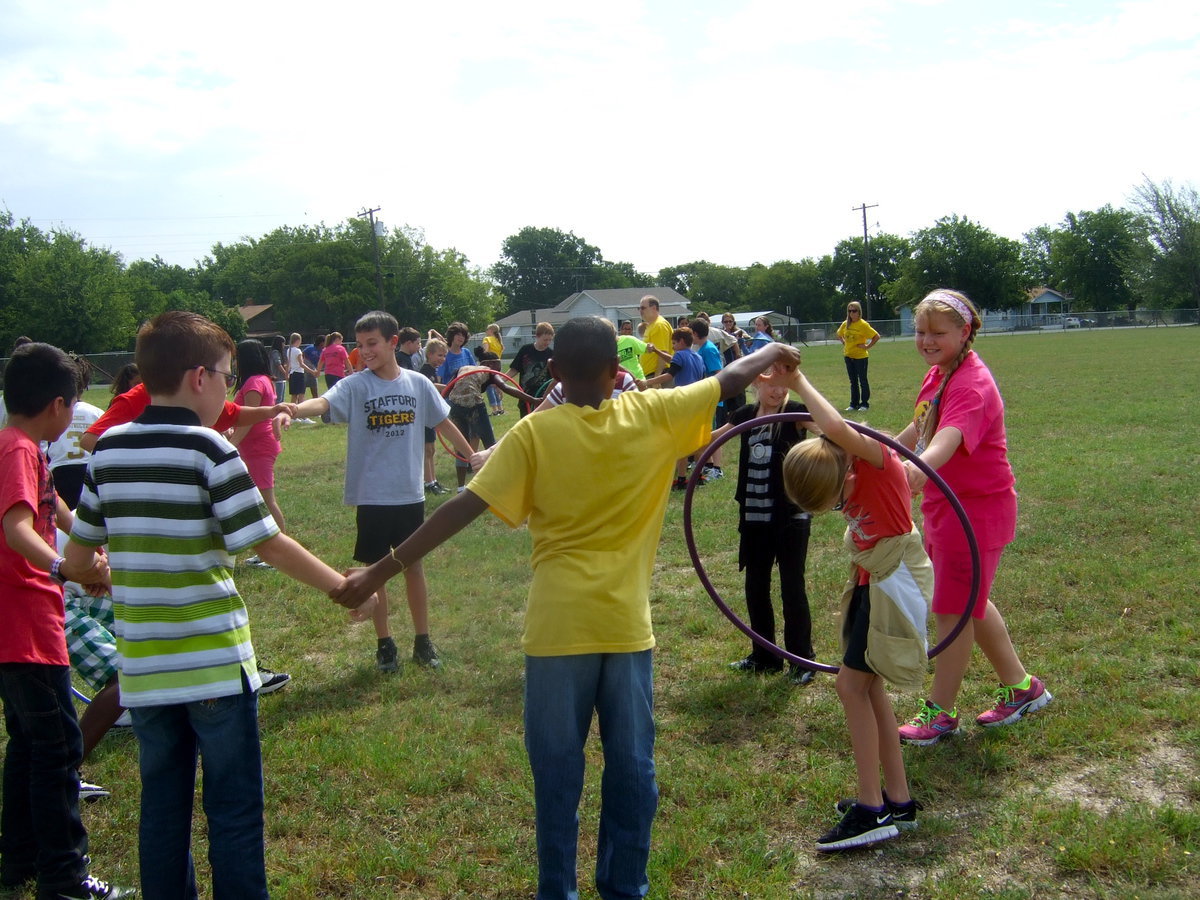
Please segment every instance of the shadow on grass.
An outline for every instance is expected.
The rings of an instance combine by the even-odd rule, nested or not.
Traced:
[[[746,675],[731,672],[727,677],[674,684],[663,705],[670,711],[689,720],[688,727],[700,743],[718,744],[760,740],[764,732],[774,724],[792,725],[795,715],[788,709],[792,692],[798,690],[782,675]]]

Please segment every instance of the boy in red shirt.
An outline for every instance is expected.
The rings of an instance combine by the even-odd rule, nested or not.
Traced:
[[[0,510],[3,534],[0,540],[0,615],[6,626],[0,630],[0,691],[9,739],[4,760],[3,807],[0,811],[0,888],[17,888],[36,878],[39,898],[117,899],[134,895],[133,890],[107,884],[88,875],[87,833],[80,819],[78,770],[82,757],[82,738],[72,702],[69,662],[64,635],[63,581],[69,579],[88,585],[102,585],[109,577],[104,555],[94,551],[84,565],[70,568],[56,550],[56,522],[68,530],[74,517],[57,494],[39,442],[57,440],[70,424],[78,391],[76,366],[64,352],[47,344],[29,343],[15,350],[5,372],[5,400],[10,424],[0,432]]]

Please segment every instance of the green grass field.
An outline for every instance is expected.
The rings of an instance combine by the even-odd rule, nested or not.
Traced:
[[[977,653],[960,698],[965,730],[956,741],[904,751],[914,793],[926,803],[920,829],[873,850],[819,859],[812,840],[834,820],[833,803],[854,789],[854,770],[839,704],[828,675],[801,689],[780,678],[745,677],[726,668],[748,648],[702,592],[685,550],[679,497],[673,497],[661,538],[654,589],[660,805],[651,857],[651,898],[919,897],[1195,897],[1200,849],[1198,751],[1200,740],[1200,650],[1197,617],[1199,479],[1195,476],[1200,329],[1162,328],[982,338],[976,346],[995,374],[1006,400],[1010,451],[1021,501],[1018,539],[1003,559],[994,593],[1027,667],[1045,680],[1056,702],[1013,727],[983,733],[971,719],[990,702],[991,673]],[[276,573],[238,568],[261,659],[295,677],[289,688],[261,700],[270,880],[276,897],[530,898],[535,884],[532,790],[522,743],[520,630],[528,573],[529,536],[487,516],[427,559],[433,628],[445,665],[437,674],[408,665],[395,677],[375,673],[370,625],[351,626],[330,601]],[[353,511],[340,506],[344,428],[292,428],[278,466],[278,490],[291,533],[337,568],[351,563]],[[135,882],[138,791],[135,740],[123,733],[107,738],[85,773],[114,790],[112,799],[85,809],[97,874]],[[696,504],[697,535],[709,572],[735,608],[741,608],[732,477],[699,491]],[[872,350],[870,425],[896,432],[905,425],[923,370],[908,341],[895,341]],[[845,571],[840,519],[827,515],[816,526],[808,565],[819,657],[836,659],[836,600]],[[595,738],[581,813],[581,895],[595,898],[591,884],[601,763]],[[809,377],[841,408],[849,398],[839,349],[824,346],[803,351]],[[393,622],[404,651],[412,632],[402,603],[393,604]],[[204,876],[205,824],[197,815],[195,849]],[[450,457],[439,450],[440,480],[453,484]],[[908,717],[917,697],[896,695],[897,715]]]

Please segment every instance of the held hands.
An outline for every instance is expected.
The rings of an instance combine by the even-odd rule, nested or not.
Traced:
[[[356,612],[365,607],[372,599],[378,586],[382,581],[372,576],[372,567],[357,567],[346,570],[343,582],[329,592],[330,598],[340,605]]]
[[[499,444],[495,444],[490,448],[486,448],[471,454],[470,461],[471,471],[476,473],[480,471],[495,448]]]
[[[905,470],[911,494],[916,496],[921,494],[928,480],[928,476],[910,460],[904,463]]]
[[[93,555],[91,566],[79,572],[67,572],[60,569],[63,579],[78,582],[90,596],[99,597],[111,592],[111,575],[106,555],[102,552],[98,552]]]
[[[348,614],[351,621],[357,623],[368,621],[373,615],[378,603],[378,593],[373,593],[366,601],[359,606],[350,610]]]

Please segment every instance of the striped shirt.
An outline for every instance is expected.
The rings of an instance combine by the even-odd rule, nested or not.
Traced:
[[[235,448],[215,431],[201,426],[198,417],[188,409],[150,405],[135,422],[110,429],[98,442],[88,467],[71,539],[92,547],[107,543],[112,575],[121,703],[128,707],[187,703],[242,693],[244,677],[253,691],[260,688],[247,611],[232,578],[233,554],[279,534],[277,527]]]

